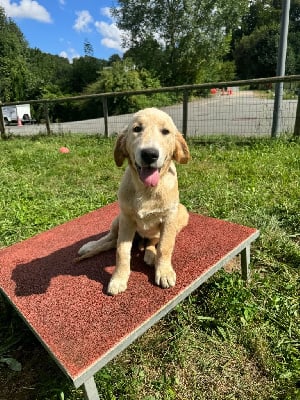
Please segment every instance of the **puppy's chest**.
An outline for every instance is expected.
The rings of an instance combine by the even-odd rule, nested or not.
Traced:
[[[169,211],[170,210],[156,209],[143,209],[143,208],[136,211],[136,216],[137,220],[144,224],[159,223],[165,218]]]
[[[134,204],[135,212],[138,219],[146,221],[151,220],[159,220],[164,218],[171,212],[175,211],[178,207],[178,203],[177,199],[168,199],[168,202],[160,193],[156,193],[156,196],[150,196],[140,195],[142,196],[137,195]]]
[[[159,218],[154,218],[156,219],[150,218],[142,218],[144,219],[138,218],[136,220],[136,229],[140,236],[143,237],[147,238],[156,237],[158,234],[160,230],[161,223],[163,222],[163,218]]]
[[[136,208],[135,212],[136,222],[139,230],[145,232],[153,229],[157,229],[162,222],[172,213],[176,212],[178,205],[175,201],[174,203],[164,207],[155,207],[155,204],[143,204]]]

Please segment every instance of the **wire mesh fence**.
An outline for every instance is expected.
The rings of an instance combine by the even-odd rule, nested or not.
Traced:
[[[232,94],[218,93],[211,97],[203,100],[190,102],[188,109],[188,135],[192,136],[204,134],[208,135],[217,134],[248,136],[265,135],[270,136],[272,125],[274,100],[271,98],[263,98],[259,92],[247,90],[235,90],[239,88],[234,88]],[[283,100],[280,118],[282,133],[293,133],[296,115],[297,99]]]
[[[257,79],[253,80],[193,85],[118,93],[107,93],[50,100],[39,100],[29,101],[35,123],[20,123],[20,117],[8,124],[2,118],[1,132],[2,136],[13,135],[57,134],[78,133],[82,134],[111,136],[121,131],[130,120],[132,113],[145,106],[155,106],[167,112],[173,119],[178,128],[187,136],[216,135],[263,136],[271,136],[272,125],[274,110],[274,93],[271,86],[282,80],[286,86],[286,91],[279,111],[280,133],[291,133],[300,134],[300,110],[299,101],[300,95],[299,88],[300,76]],[[21,103],[7,103],[3,106],[15,106]],[[262,86],[269,90],[257,90]]]

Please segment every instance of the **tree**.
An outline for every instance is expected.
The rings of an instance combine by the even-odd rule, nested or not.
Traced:
[[[28,45],[22,33],[14,22],[5,15],[4,9],[0,5],[0,99],[3,101],[9,101],[22,100],[26,98],[27,78],[29,75],[29,71],[26,59],[26,54],[28,47]]]
[[[233,33],[231,59],[235,59],[237,71],[239,78],[251,78],[273,76],[276,74],[280,28],[280,23],[282,8],[282,2],[278,0],[257,0],[251,2],[247,13],[243,16],[241,24]],[[289,31],[288,42],[286,65],[286,74],[300,73],[300,53],[299,49],[300,37],[300,0],[291,0]]]
[[[84,42],[84,55],[87,56],[93,57],[94,56],[94,52],[92,44],[87,40],[89,39],[85,39]]]
[[[71,80],[71,84],[72,92],[81,93],[84,89],[87,86],[98,79],[98,73],[108,64],[106,60],[99,59],[91,56],[86,55],[83,57],[77,58],[73,60],[72,69]]]
[[[42,51],[36,48],[28,49],[27,56],[31,74],[30,97],[32,99],[44,97],[50,94],[57,94],[58,96],[64,93],[70,93],[71,89],[70,83],[72,70],[72,64],[70,64],[69,60],[63,57],[42,52]]]
[[[137,44],[132,47],[124,54],[124,58],[130,58],[134,60],[135,64],[138,68],[146,68],[153,76],[157,76],[160,80],[164,81],[166,77],[164,51],[161,45],[156,40],[151,37],[148,37],[142,42]]]
[[[264,26],[272,26],[280,24],[281,6],[281,1],[267,0],[258,0],[252,1],[250,3],[248,12],[243,16],[241,26],[237,29],[241,32],[241,36],[247,36],[251,34],[255,30]]]
[[[108,66],[110,66],[115,62],[120,61],[121,63],[122,59],[119,54],[115,54],[117,53],[113,54],[109,57],[108,62]]]
[[[290,9],[290,13],[289,36],[289,42],[290,46],[293,50],[295,59],[295,69],[294,73],[296,74],[300,74],[300,45],[299,47],[300,39],[300,0],[292,0]]]
[[[240,79],[267,77],[276,75],[276,69],[278,45],[279,35],[278,26],[274,25],[272,29],[267,26],[257,29],[247,36],[243,36],[237,45],[234,53],[234,57],[237,67],[237,73]]]
[[[273,25],[273,27],[269,26],[264,26],[255,30],[248,36],[243,37],[238,44],[235,50],[234,55],[237,67],[237,71],[239,78],[244,79],[266,77],[275,76],[277,63],[279,39],[279,25]],[[288,49],[286,63],[286,74],[293,74],[295,70],[295,57],[293,49],[288,43]]]
[[[162,86],[157,78],[153,78],[147,69],[138,69],[131,59],[127,58],[124,60],[115,62],[109,67],[105,68],[100,72],[97,80],[89,85],[86,89],[87,94],[114,92],[137,90],[140,90],[150,88],[157,88]],[[114,113],[118,114],[132,112],[136,111],[141,108],[152,106],[157,106],[166,105],[171,102],[166,94],[156,94],[154,95],[140,95],[124,97],[110,97],[108,100],[108,108],[110,114]],[[95,112],[95,110],[101,110],[102,108],[101,100],[93,99],[91,108],[89,101],[83,103],[83,107],[86,111],[85,114],[87,118],[89,112]],[[95,115],[89,115],[90,118]]]
[[[209,0],[200,1],[196,0],[155,0],[151,1],[137,0],[119,0],[119,7],[112,8],[112,13],[116,19],[118,27],[125,32],[123,39],[124,46],[130,48],[129,53],[137,64],[145,68],[153,69],[164,85],[175,84],[193,83],[197,81],[199,76],[205,76],[204,72],[198,73],[204,70],[209,72],[220,59],[229,51],[229,47],[232,27],[237,26],[248,4],[248,0],[241,0],[237,2],[226,2],[222,0],[217,0],[213,2]],[[138,56],[147,54],[145,58]]]

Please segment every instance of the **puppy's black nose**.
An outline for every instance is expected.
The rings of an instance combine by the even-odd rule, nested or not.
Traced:
[[[159,157],[159,152],[157,149],[153,148],[146,148],[141,150],[141,158],[144,163],[148,165],[149,165],[155,162]]]

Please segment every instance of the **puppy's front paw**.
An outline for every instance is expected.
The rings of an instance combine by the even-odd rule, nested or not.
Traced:
[[[127,289],[127,280],[125,280],[119,277],[112,277],[110,281],[108,286],[107,293],[110,295],[116,295],[123,292]]]
[[[169,288],[175,286],[176,282],[176,274],[174,270],[171,265],[167,267],[165,266],[161,267],[157,267],[155,275],[155,283],[163,288]]]
[[[97,244],[97,241],[91,241],[85,244],[79,249],[78,254],[80,256],[84,255],[84,254],[88,253],[94,249]]]

